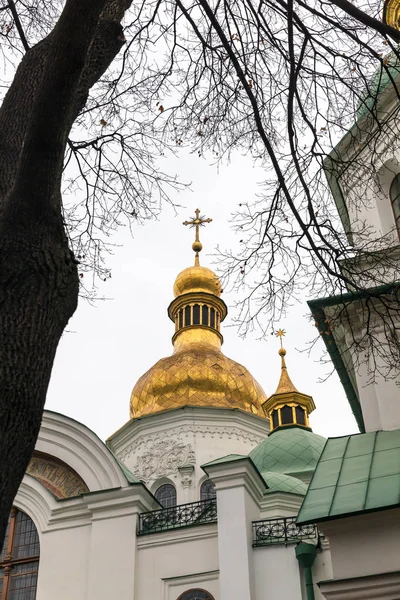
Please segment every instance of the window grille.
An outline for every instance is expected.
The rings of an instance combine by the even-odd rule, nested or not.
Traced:
[[[156,490],[155,495],[156,498],[164,508],[169,508],[175,506],[177,501],[176,495],[176,491],[175,487],[171,484],[163,484]]]
[[[0,600],[35,600],[36,596],[39,556],[40,550],[38,532],[32,520],[29,516],[13,507],[9,518],[2,551],[0,557]]]
[[[200,498],[203,502],[203,500],[208,500],[216,498],[216,492],[214,483],[212,481],[208,479],[202,483],[200,490]]]

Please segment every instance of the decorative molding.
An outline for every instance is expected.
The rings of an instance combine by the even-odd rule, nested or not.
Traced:
[[[162,600],[174,600],[184,591],[189,588],[205,588],[216,597],[217,591],[219,588],[219,571],[217,570],[207,572],[171,577],[162,579]]]
[[[177,468],[181,476],[181,480],[182,486],[184,489],[191,488],[192,482],[192,477],[194,470],[194,465],[185,465]]]
[[[118,458],[126,463],[144,450],[142,456],[149,455],[152,450],[153,447],[161,443],[178,444],[183,444],[182,439],[191,435],[199,435],[205,438],[235,439],[255,446],[264,440],[265,436],[257,434],[247,431],[243,428],[227,426],[214,426],[187,424],[162,431],[162,435],[164,439],[169,438],[169,442],[159,442],[160,438],[161,432],[157,431],[153,433],[142,431],[138,437],[133,441],[125,446],[118,454]],[[142,479],[146,479],[137,473],[134,466],[133,470],[134,474]],[[150,455],[147,459],[150,470],[152,461]],[[167,475],[164,471],[160,476]],[[138,462],[140,462],[140,456],[138,456]]]
[[[322,593],[327,600],[364,600],[368,597],[368,600],[376,599],[377,600],[394,600],[400,598],[400,572],[394,572],[392,573],[382,573],[360,577],[319,582],[318,585]]]
[[[269,421],[262,417],[237,409],[184,406],[186,407],[172,409],[132,419],[127,422],[106,441],[108,447],[120,457],[127,447],[135,440],[146,439],[148,433],[156,435],[157,439],[165,439],[165,434],[179,433],[180,427],[191,428],[195,423],[200,432],[204,430],[210,431],[210,425],[213,431],[225,430],[224,436],[232,437],[231,433],[245,433],[245,439],[254,445],[265,439],[269,432]]]
[[[89,489],[80,476],[68,465],[58,459],[53,457],[41,454],[35,451],[25,472],[39,481],[53,494],[59,499],[79,496],[80,494],[89,492]]]
[[[195,454],[190,444],[184,444],[177,440],[174,439],[166,441],[159,441],[148,447],[144,453],[137,457],[136,465],[133,468],[133,472],[137,477],[146,482],[173,474],[177,474],[180,468],[195,464]]]

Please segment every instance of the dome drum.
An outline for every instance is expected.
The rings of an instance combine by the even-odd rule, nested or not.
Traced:
[[[302,393],[298,392],[286,392],[288,393],[275,394],[269,397],[267,401],[263,403],[263,408],[266,414],[270,414],[273,409],[282,407],[285,405],[290,405],[295,406],[299,405],[303,406],[306,410],[307,414],[311,413],[315,409],[315,405],[314,401],[312,397]]]
[[[198,326],[210,328],[219,332],[220,326],[220,322],[223,321],[227,313],[227,308],[224,302],[219,298],[211,294],[200,292],[195,293],[189,293],[178,297],[172,301],[168,309],[169,318],[175,323],[175,331],[176,333],[182,329],[191,326]]]

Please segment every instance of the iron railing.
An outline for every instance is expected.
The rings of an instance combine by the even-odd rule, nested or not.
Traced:
[[[139,524],[138,535],[143,535],[165,531],[179,528],[217,522],[217,509],[216,498],[211,499],[185,504],[144,513],[139,515]]]
[[[315,524],[301,525],[296,525],[296,517],[288,517],[282,518],[253,521],[253,546],[260,546],[278,544],[282,544],[286,545],[299,542],[305,539],[316,538],[319,533]]]

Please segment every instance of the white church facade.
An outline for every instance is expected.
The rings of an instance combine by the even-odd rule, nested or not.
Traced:
[[[268,398],[246,368],[223,355],[221,325],[228,311],[221,297],[221,285],[214,272],[198,264],[201,245],[196,234],[195,264],[178,275],[174,287],[174,298],[168,312],[175,326],[173,355],[157,362],[134,386],[130,402],[131,418],[104,443],[85,426],[63,415],[46,411],[34,454],[15,501],[0,562],[1,600],[128,600],[233,600],[252,600],[266,598],[306,599],[310,573],[308,565],[311,556],[315,580],[332,577],[328,545],[314,524],[297,527],[295,520],[326,439],[310,431],[308,416],[315,407],[312,397],[298,391],[289,378],[282,346],[277,357],[278,389]],[[315,598],[323,598],[316,588]],[[194,225],[201,219],[197,213]]]
[[[372,322],[374,336],[384,348],[389,338],[399,345],[400,325],[395,307],[400,301],[400,272],[392,267],[381,272],[378,286],[360,295],[351,290],[339,297],[319,298],[308,303],[317,323],[336,320],[336,327],[323,335],[359,426],[360,434],[326,440],[310,429],[309,413],[316,408],[312,397],[297,390],[289,376],[282,344],[277,359],[277,390],[268,397],[247,369],[223,355],[221,325],[227,313],[219,280],[212,271],[200,265],[198,228],[202,221],[198,211],[191,223],[196,227],[195,264],[178,274],[168,314],[175,327],[172,356],[161,359],[139,379],[132,391],[129,420],[104,443],[83,424],[51,411],[45,411],[36,449],[16,497],[0,559],[0,600],[317,600],[400,600],[400,365],[389,365],[389,372],[379,367],[371,383],[371,365],[351,353],[352,335],[365,340],[365,303],[388,304],[391,323]],[[399,101],[393,86],[378,85],[374,97],[363,100],[355,127],[334,150],[325,165],[329,183],[350,241],[356,248],[359,228],[369,226],[389,257],[400,253],[400,149],[397,142]],[[345,305],[347,320],[337,321],[337,313]],[[395,64],[392,76],[400,83],[400,71]],[[351,168],[338,168],[347,162]]]

